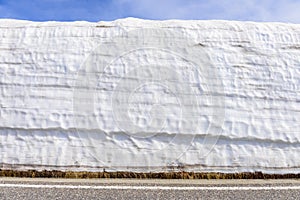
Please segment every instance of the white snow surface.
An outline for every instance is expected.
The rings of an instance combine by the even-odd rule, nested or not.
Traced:
[[[175,171],[180,170],[191,171],[244,172],[262,171],[268,173],[300,173],[300,25],[292,24],[225,21],[182,21],[178,20],[156,21],[128,18],[109,22],[35,22],[4,19],[0,20],[0,159],[1,169],[45,169],[103,171]]]

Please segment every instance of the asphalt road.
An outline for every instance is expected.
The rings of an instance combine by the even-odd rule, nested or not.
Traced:
[[[74,200],[79,199],[188,199],[255,199],[300,199],[300,180],[160,180],[156,180],[112,179],[46,179],[10,178],[0,178],[0,199],[10,199],[19,200],[28,199],[32,200],[39,199],[70,199]]]

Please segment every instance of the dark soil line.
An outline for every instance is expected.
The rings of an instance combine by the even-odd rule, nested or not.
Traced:
[[[90,172],[84,171],[80,172],[68,171],[55,171],[57,170],[49,171],[45,170],[41,171],[31,170],[24,171],[12,170],[0,170],[0,177],[18,177],[41,178],[124,178],[147,179],[292,179],[300,179],[300,174],[267,174],[260,172],[228,173],[202,172],[204,173],[188,172],[183,171],[181,172],[149,172],[145,173],[127,172]]]

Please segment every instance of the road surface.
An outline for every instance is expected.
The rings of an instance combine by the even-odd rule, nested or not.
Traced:
[[[79,199],[188,199],[255,199],[300,199],[300,180],[169,180],[155,179],[147,180],[125,179],[51,179],[37,178],[33,179],[27,178],[0,178],[0,199],[12,199],[16,200],[27,199],[34,200],[39,199],[70,199],[74,200]]]

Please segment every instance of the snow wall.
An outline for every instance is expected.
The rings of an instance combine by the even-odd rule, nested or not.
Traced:
[[[176,171],[180,170],[200,172],[214,171],[221,172],[246,172],[261,171],[267,173],[300,173],[300,25],[276,23],[265,23],[222,21],[152,21],[129,18],[108,22],[91,23],[87,22],[36,22],[0,19],[0,119],[0,161],[2,169],[28,169],[47,170],[130,171],[144,172],[153,171]]]

